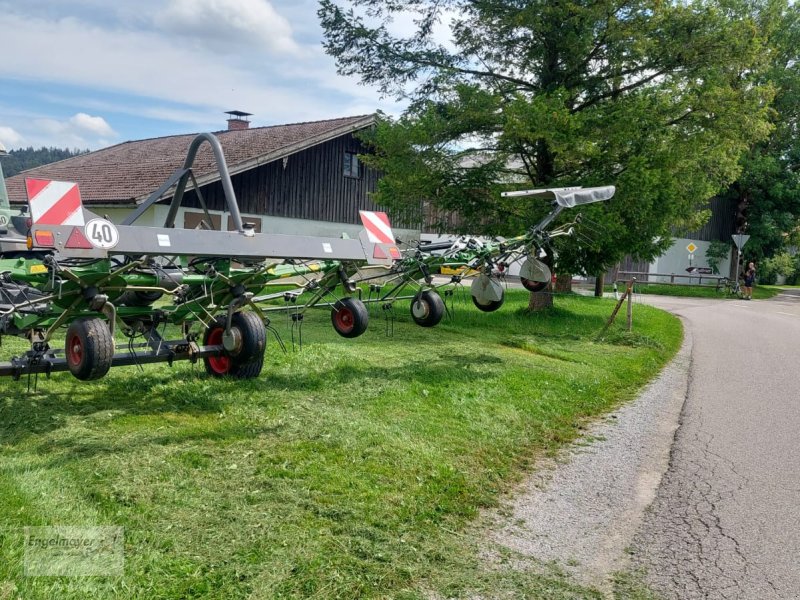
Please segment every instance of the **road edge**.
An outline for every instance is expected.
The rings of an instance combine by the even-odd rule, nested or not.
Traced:
[[[629,549],[644,520],[645,512],[655,499],[663,478],[669,469],[675,437],[679,429],[691,380],[693,337],[687,323],[682,319],[683,336],[681,347],[673,358],[636,398],[589,426],[584,436],[561,452],[550,468],[544,467],[530,474],[509,499],[503,510],[495,514],[489,536],[491,542],[526,557],[556,564],[578,584],[592,586],[608,593],[613,592],[613,576],[631,567]]]

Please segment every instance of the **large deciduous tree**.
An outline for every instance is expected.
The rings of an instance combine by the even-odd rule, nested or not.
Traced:
[[[748,260],[773,256],[789,245],[800,245],[800,155],[800,13],[796,6],[780,2],[770,5],[769,22],[776,24],[768,30],[769,36],[767,63],[760,75],[762,82],[768,82],[775,87],[775,96],[770,117],[775,126],[769,138],[753,145],[742,159],[742,174],[729,189],[726,196],[735,200],[737,211],[736,221],[737,231],[751,236],[744,250]]]
[[[527,1],[489,0],[321,0],[319,13],[325,32],[325,48],[336,60],[339,71],[409,103],[400,119],[382,119],[374,135],[374,165],[384,171],[376,200],[391,207],[407,209],[424,203],[445,213],[457,212],[459,228],[484,234],[517,234],[532,223],[542,208],[524,199],[500,199],[498,191],[511,187],[616,184],[618,193],[611,202],[587,207],[584,212],[591,227],[592,244],[571,240],[558,246],[558,272],[599,274],[626,254],[650,260],[668,246],[673,226],[698,226],[697,206],[737,178],[741,153],[768,134],[767,110],[773,90],[755,77],[764,45],[754,3],[700,1],[626,0]],[[532,307],[548,303],[549,297],[532,301]]]

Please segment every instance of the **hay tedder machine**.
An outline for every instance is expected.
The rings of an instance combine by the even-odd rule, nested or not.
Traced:
[[[496,275],[513,262],[524,259],[520,274],[524,287],[537,291],[550,281],[549,268],[536,257],[551,237],[572,233],[572,223],[547,232],[547,228],[564,208],[611,198],[614,188],[540,190],[510,193],[552,199],[552,212],[524,236],[490,243],[464,238],[442,244],[419,245],[400,251],[384,213],[361,212],[365,228],[357,240],[255,232],[253,226],[243,221],[220,144],[212,134],[200,134],[191,144],[184,165],[118,226],[83,207],[76,183],[26,179],[27,206],[12,212],[0,171],[0,334],[28,339],[31,349],[0,364],[0,375],[18,378],[24,375],[69,371],[81,381],[102,378],[111,367],[183,360],[202,361],[211,376],[258,377],[263,365],[270,311],[292,309],[296,318],[312,307],[330,307],[332,326],[343,337],[356,337],[366,331],[369,314],[364,302],[380,302],[386,305],[402,297],[411,298],[411,314],[417,325],[432,326],[440,321],[445,310],[432,276],[445,266],[479,271],[471,289],[474,304],[483,311],[496,310],[503,302],[504,290]],[[191,168],[200,146],[209,144],[216,160],[233,231],[216,231]],[[175,220],[190,182],[205,213],[204,229],[175,229]],[[163,228],[137,225],[137,218],[174,188]],[[268,293],[269,286],[290,283],[296,289]],[[377,296],[362,299],[364,285]],[[63,346],[54,341],[65,330]],[[400,296],[408,288],[416,292],[410,296]]]
[[[523,287],[532,292],[542,292],[551,281],[552,275],[549,267],[540,259],[550,252],[550,241],[557,237],[573,235],[581,219],[580,213],[570,222],[551,229],[551,225],[564,209],[610,199],[616,193],[613,186],[591,188],[557,188],[519,191],[502,193],[504,197],[529,197],[551,201],[552,206],[547,215],[523,235],[506,239],[485,240],[464,236],[448,241],[417,245],[403,251],[401,259],[394,262],[388,274],[366,275],[368,267],[360,270],[361,276],[357,281],[361,284],[369,284],[370,296],[367,302],[371,301],[389,304],[400,298],[411,299],[411,316],[418,325],[430,327],[439,323],[447,310],[441,291],[452,296],[452,287],[462,285],[462,279],[467,275],[474,275],[469,291],[474,305],[483,312],[494,312],[504,304],[505,288],[503,281],[512,264],[518,264],[520,281]],[[452,274],[449,279],[442,280],[435,276],[445,271]]]

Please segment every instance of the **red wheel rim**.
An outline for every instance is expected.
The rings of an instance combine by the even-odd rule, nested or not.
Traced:
[[[353,330],[355,323],[353,312],[347,308],[339,308],[336,312],[334,318],[336,329],[342,332],[348,333]]]
[[[70,364],[76,366],[80,365],[82,361],[84,353],[82,341],[79,335],[74,334],[68,339],[67,348],[67,353]]]
[[[216,374],[222,375],[227,374],[230,370],[231,362],[229,357],[222,355],[208,357],[208,364],[210,369]],[[223,341],[223,328],[214,328],[209,334],[207,340],[207,345],[222,345]]]

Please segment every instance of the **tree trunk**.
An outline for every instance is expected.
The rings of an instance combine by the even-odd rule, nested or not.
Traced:
[[[572,293],[572,274],[557,274],[555,286],[555,293]]]
[[[549,283],[546,289],[541,292],[531,293],[528,308],[529,311],[536,311],[545,310],[553,306],[552,283]]]
[[[603,297],[604,292],[605,278],[605,273],[601,273],[596,276],[594,296],[597,297]]]

